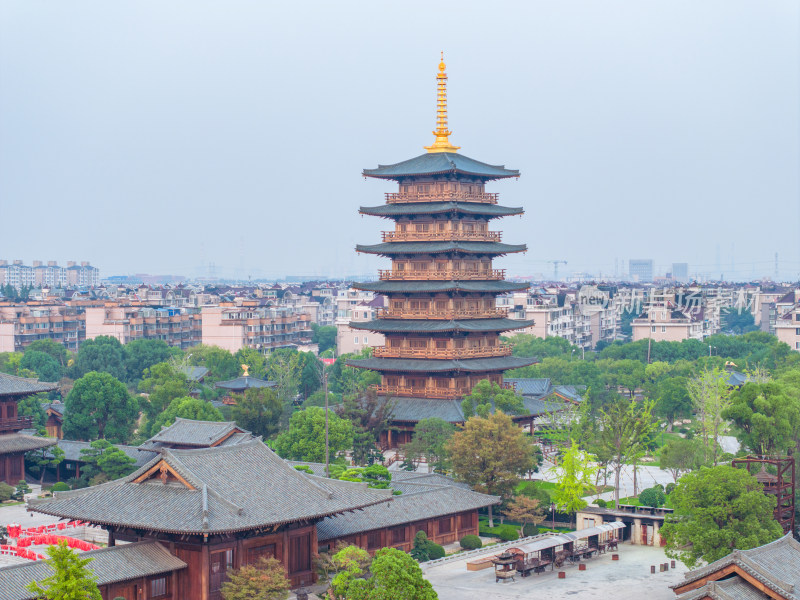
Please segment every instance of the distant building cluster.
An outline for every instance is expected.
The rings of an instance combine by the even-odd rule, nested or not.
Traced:
[[[661,277],[656,275],[653,259],[630,259],[629,262],[628,276],[631,282],[638,283],[652,283],[656,281],[675,282],[673,283],[684,284],[689,282],[689,267],[688,263],[672,263],[671,271],[667,272]]]
[[[0,260],[0,286],[4,287],[9,285],[19,291],[25,288],[59,288],[82,287],[94,287],[99,285],[100,281],[98,268],[92,266],[87,262],[80,262],[68,261],[66,267],[58,266],[54,260],[46,263],[34,260],[32,265],[24,265],[21,260],[15,260],[10,263],[6,260]]]

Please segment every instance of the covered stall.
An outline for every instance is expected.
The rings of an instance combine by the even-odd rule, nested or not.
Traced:
[[[625,527],[624,523],[618,521],[572,532],[564,533],[541,539],[507,549],[516,557],[516,570],[524,577],[529,575],[532,571],[537,574],[543,572],[548,564],[552,568],[559,567],[568,560],[572,562],[578,561],[582,558],[590,558],[593,553],[600,553],[612,549],[616,549],[617,540],[616,531]]]

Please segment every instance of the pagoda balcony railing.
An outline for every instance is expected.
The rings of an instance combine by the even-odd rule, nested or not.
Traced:
[[[382,234],[382,242],[389,242],[424,241],[478,241],[501,242],[503,233],[495,231],[450,231],[408,232],[384,231]]]
[[[22,429],[27,429],[33,427],[33,416],[28,416],[26,417],[21,417],[14,419],[0,419],[0,433],[11,431],[18,431]]]
[[[448,388],[426,387],[400,386],[390,386],[378,385],[373,388],[379,394],[390,396],[411,397],[419,397],[437,399],[457,399],[470,394],[470,388]]]
[[[409,358],[432,359],[455,359],[501,357],[511,355],[512,349],[510,345],[502,345],[491,347],[453,348],[397,348],[384,346],[373,348],[373,356],[380,358]]]
[[[489,280],[503,280],[505,277],[505,269],[488,269],[475,271],[457,270],[379,270],[379,276],[381,280]]]
[[[499,308],[483,309],[448,309],[444,310],[426,309],[411,309],[405,308],[401,309],[387,308],[377,310],[377,318],[418,319],[446,320],[459,319],[484,318],[506,318],[508,315],[508,309]]]
[[[424,193],[417,192],[385,193],[386,202],[390,204],[395,203],[434,202],[457,201],[497,204],[499,195],[495,193],[452,191]]]

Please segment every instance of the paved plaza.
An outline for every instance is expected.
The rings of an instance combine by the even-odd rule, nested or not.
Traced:
[[[545,598],[552,600],[614,599],[619,600],[673,600],[676,596],[668,587],[681,581],[686,569],[680,562],[676,562],[676,569],[660,573],[658,565],[669,561],[661,548],[623,544],[619,548],[620,561],[612,561],[612,554],[606,554],[584,561],[587,566],[585,571],[578,571],[578,563],[539,575],[532,575],[526,578],[516,577],[513,582],[496,584],[493,569],[467,571],[466,560],[456,560],[436,566],[423,567],[426,578],[430,580],[440,600],[473,600],[535,598]],[[566,571],[566,579],[557,579],[558,570]],[[650,574],[650,565],[656,565],[656,574]]]

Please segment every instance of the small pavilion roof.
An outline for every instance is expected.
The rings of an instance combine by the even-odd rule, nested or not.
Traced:
[[[515,177],[519,177],[520,173],[518,170],[510,170],[501,165],[490,165],[454,152],[436,152],[422,154],[411,159],[389,165],[380,165],[375,169],[365,169],[362,174],[366,177],[370,177],[394,180],[400,180],[410,177],[455,174],[467,175],[486,180],[491,180]]]
[[[181,446],[212,447],[220,445],[231,445],[254,439],[249,431],[239,428],[235,422],[201,421],[177,417],[171,425],[164,428],[149,439],[142,445],[142,449],[155,449],[174,445]]]
[[[357,252],[386,255],[385,256],[400,254],[430,254],[453,253],[500,255],[527,251],[527,246],[523,244],[516,245],[494,242],[460,241],[423,241],[419,242],[392,242],[369,245],[356,245]]]
[[[82,553],[80,558],[92,558],[87,566],[94,574],[98,585],[104,585],[137,579],[183,569],[188,565],[171,553],[161,543],[154,541],[144,541],[127,544],[123,544]],[[41,581],[54,573],[48,561],[35,561],[0,568],[0,588],[3,600],[33,600],[37,597],[27,590],[27,586],[32,581]]]
[[[366,291],[373,291],[377,293],[429,293],[457,291],[483,293],[504,293],[525,290],[531,287],[529,283],[506,281],[410,281],[381,281],[358,283],[352,283],[353,288]]]
[[[263,380],[252,376],[244,376],[244,375],[231,380],[216,382],[214,387],[225,389],[232,391],[242,391],[253,388],[268,388],[275,387],[276,383],[275,382]]]
[[[401,319],[378,319],[366,322],[352,322],[348,325],[353,329],[360,329],[384,333],[395,332],[399,333],[410,332],[449,332],[453,331],[474,332],[481,332],[504,331],[524,328],[533,325],[533,321],[515,320],[504,318],[496,319],[433,320]]]
[[[327,479],[303,474],[291,467],[257,438],[251,441],[231,446],[186,450],[163,449],[161,455],[127,477],[89,488],[56,493],[52,499],[29,500],[29,510],[59,517],[84,520],[95,524],[122,526],[145,530],[187,534],[216,534],[257,529],[299,521],[313,520],[391,500],[391,490],[369,489],[366,484]]]
[[[4,373],[0,373],[0,397],[7,396],[27,396],[42,392],[48,392],[57,389],[57,383],[51,383],[41,382],[36,379],[25,378],[9,375]]]
[[[473,202],[442,201],[438,202],[401,203],[388,204],[371,207],[360,207],[359,212],[364,215],[377,216],[387,218],[417,215],[447,214],[452,213],[470,215],[477,215],[495,218],[507,216],[522,215],[525,210],[521,207],[507,207],[493,204]]]
[[[470,359],[413,359],[391,358],[374,358],[347,360],[346,365],[353,367],[382,371],[403,372],[487,372],[508,370],[527,366],[534,363],[536,359],[520,357],[508,356],[506,357],[474,358]]]

